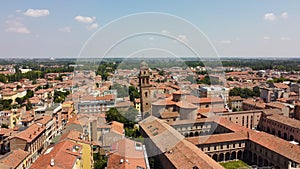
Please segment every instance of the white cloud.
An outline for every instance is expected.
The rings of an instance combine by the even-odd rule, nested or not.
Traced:
[[[222,40],[220,41],[219,42],[219,43],[226,44],[231,44],[233,42],[230,40]]]
[[[45,9],[27,9],[23,14],[27,16],[34,17],[39,17],[48,16],[50,14],[49,10]]]
[[[275,21],[277,17],[276,16],[274,13],[266,13],[264,16],[264,20],[271,21]]]
[[[265,40],[269,40],[272,39],[268,36],[264,36],[263,39]]]
[[[96,17],[95,16],[91,17],[77,16],[73,18],[77,21],[77,22],[89,24],[93,23],[96,19]]]
[[[189,41],[187,37],[185,36],[187,35],[179,35],[178,34],[177,39],[184,42],[188,42]]]
[[[87,29],[90,30],[98,28],[98,24],[96,23],[92,23],[92,24],[87,26]]]
[[[69,33],[71,32],[71,27],[67,26],[65,27],[59,28],[58,31]]]
[[[289,37],[281,37],[280,40],[284,41],[288,41],[292,39]]]
[[[288,19],[288,17],[289,17],[287,12],[283,12],[281,15],[281,18],[284,19]]]
[[[14,12],[19,13],[23,12],[21,11],[23,10],[17,10]]]
[[[31,33],[26,26],[24,26],[21,22],[16,19],[12,20],[8,20],[5,22],[6,26],[6,27],[5,31],[10,32],[24,34],[29,34]]]

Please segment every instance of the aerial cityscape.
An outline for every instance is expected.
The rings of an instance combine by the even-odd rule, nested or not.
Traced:
[[[299,45],[300,2],[293,0],[282,2],[252,0],[219,2],[215,0],[204,2],[194,0],[188,2],[174,1],[154,2],[130,1],[63,1],[44,2],[31,0],[27,1],[1,1],[0,35],[0,169],[300,169],[300,51]]]

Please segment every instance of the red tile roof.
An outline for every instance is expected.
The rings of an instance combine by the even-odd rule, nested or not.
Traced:
[[[146,168],[146,164],[144,155],[141,143],[137,142],[127,139],[123,139],[112,144],[112,150],[110,153],[108,160],[107,168],[110,169],[116,169],[114,168],[123,169],[137,169],[137,167],[141,167]],[[121,160],[122,158],[123,162],[121,164]],[[138,144],[138,149],[137,147]]]
[[[43,132],[44,132],[45,128],[35,123],[33,124],[29,127],[26,130],[22,131],[15,136],[17,138],[18,138],[28,141],[26,142],[31,142],[36,138]]]
[[[77,159],[81,156],[80,153],[82,146],[78,144],[68,140],[64,140],[55,145],[51,151],[47,153],[47,152],[36,160],[30,168],[33,169],[38,169],[42,168],[47,169],[57,168],[64,169],[71,169],[73,168],[75,164]],[[54,161],[54,167],[50,166],[51,159],[55,160]],[[76,146],[79,149],[75,149]]]
[[[27,152],[23,150],[17,149],[19,150],[13,150],[6,155],[5,156],[4,158],[0,159],[0,165],[3,164],[6,166],[13,168],[15,168],[19,166],[26,158],[27,157],[29,156],[29,152]]]
[[[120,134],[124,134],[124,124],[116,121],[112,121],[111,126],[111,130],[112,130]]]

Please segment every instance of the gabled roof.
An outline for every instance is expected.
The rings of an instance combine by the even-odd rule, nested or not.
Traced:
[[[30,168],[33,169],[38,169],[42,168],[47,169],[57,168],[64,169],[72,169],[75,164],[77,159],[81,157],[80,153],[82,146],[78,144],[68,140],[64,140],[55,145],[51,151],[51,149],[47,150],[51,152],[46,152],[46,153],[38,158],[33,164]],[[55,160],[54,161],[54,166],[50,166],[51,159]]]
[[[45,128],[40,125],[39,125],[35,123],[34,123],[25,130],[22,131],[18,133],[15,137],[18,138],[22,139],[28,142],[31,142],[36,138],[43,132],[44,132]]]
[[[116,169],[114,168],[123,169],[137,169],[137,167],[142,167],[146,169],[146,164],[144,155],[143,150],[142,143],[136,142],[126,138],[118,141],[112,144],[112,151],[111,151],[108,159],[108,163],[107,165],[108,169]]]
[[[24,151],[24,150],[19,149],[17,150],[13,150],[6,155],[2,158],[0,160],[0,166],[1,168],[1,164],[5,164],[4,165],[9,167],[10,168],[15,168],[19,166],[26,158],[27,157],[29,156],[29,152]]]

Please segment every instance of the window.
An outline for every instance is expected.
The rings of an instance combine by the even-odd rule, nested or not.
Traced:
[[[148,92],[145,92],[145,97],[148,97]]]

